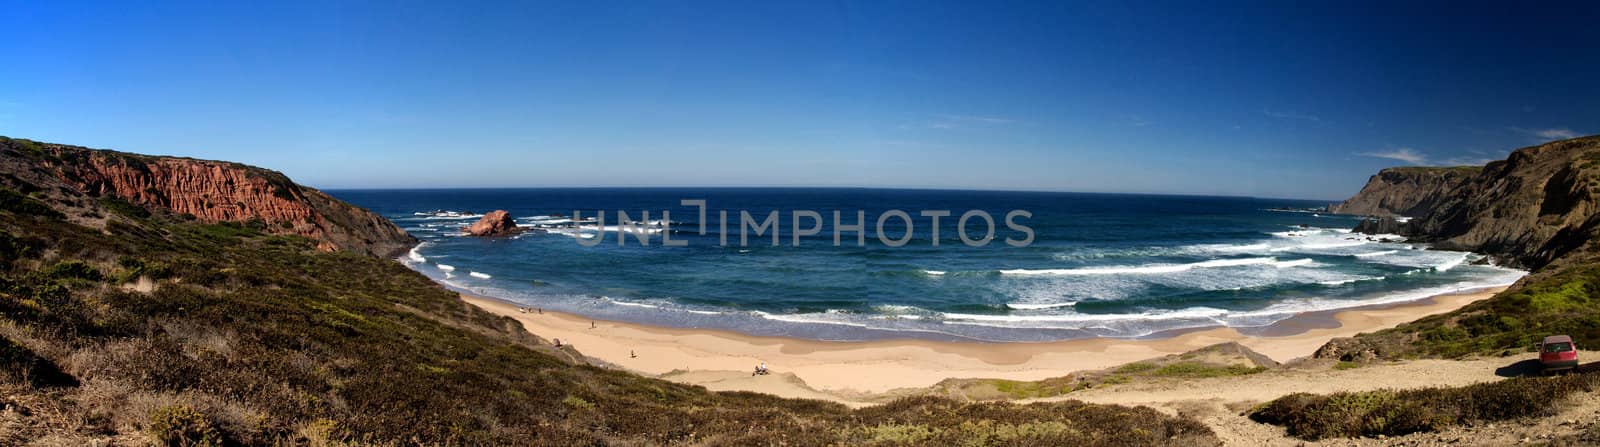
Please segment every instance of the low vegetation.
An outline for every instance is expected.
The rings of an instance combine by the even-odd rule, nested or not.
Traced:
[[[1593,391],[1599,379],[1587,373],[1555,377],[1517,378],[1456,388],[1434,388],[1407,390],[1384,390],[1320,395],[1296,393],[1266,403],[1251,411],[1249,417],[1255,421],[1284,426],[1291,436],[1309,440],[1380,435],[1391,436],[1435,431],[1448,427],[1554,415],[1568,397],[1576,393]]]
[[[1551,267],[1557,272],[1537,278],[1524,286],[1467,306],[1459,311],[1425,318],[1391,329],[1335,342],[1336,350],[1324,355],[1336,354],[1342,361],[1360,360],[1360,352],[1370,352],[1375,359],[1428,358],[1458,358],[1471,355],[1503,355],[1531,350],[1545,335],[1570,334],[1583,348],[1585,341],[1600,343],[1600,298],[1600,263],[1584,262],[1565,267]]]
[[[523,331],[516,322],[465,304],[453,293],[397,263],[346,252],[319,252],[308,238],[266,235],[256,223],[203,224],[171,214],[121,209],[106,214],[105,228],[81,228],[30,204],[42,202],[11,193],[0,213],[0,395],[9,409],[0,416],[0,444],[15,445],[47,437],[62,445],[154,442],[161,445],[373,444],[470,445],[759,445],[955,445],[1215,445],[1219,441],[1198,422],[1145,409],[1066,402],[1024,405],[960,402],[921,396],[858,411],[833,403],[738,392],[721,393],[588,365]],[[108,201],[81,196],[76,202],[105,212]],[[128,287],[137,280],[154,287]]]
[[[1052,397],[1103,386],[1174,379],[1201,379],[1256,374],[1272,369],[1267,365],[1276,366],[1276,362],[1235,343],[1223,343],[1180,354],[1131,363],[1105,370],[1080,372],[1070,376],[1050,378],[1034,381],[1024,381],[1000,379],[951,379],[943,381],[922,393],[968,400],[1013,400]]]

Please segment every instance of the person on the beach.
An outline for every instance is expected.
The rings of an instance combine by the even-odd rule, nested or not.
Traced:
[[[763,360],[755,369],[754,375],[765,375],[769,372],[766,364]]]

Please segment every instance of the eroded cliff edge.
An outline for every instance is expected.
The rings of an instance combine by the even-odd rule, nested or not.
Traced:
[[[81,196],[117,200],[145,208],[165,210],[204,222],[259,222],[263,232],[298,235],[318,241],[318,249],[351,251],[379,257],[395,257],[415,244],[416,240],[383,217],[334,198],[313,188],[298,185],[279,172],[236,163],[134,154],[0,137],[0,174],[8,184],[27,185],[25,193],[41,194],[62,200],[47,201],[72,206]],[[69,210],[60,210],[76,223],[98,226],[106,217]]]
[[[1345,202],[1330,207],[1330,211],[1348,214],[1412,217],[1402,230],[1405,235],[1419,241],[1431,242],[1438,248],[1478,251],[1497,257],[1502,263],[1536,270],[1586,246],[1595,238],[1600,212],[1595,203],[1600,189],[1600,137],[1583,137],[1514,150],[1505,160],[1491,162],[1480,168],[1389,168],[1374,176],[1360,192]]]
[[[1481,172],[1482,167],[1398,167],[1384,169],[1370,178],[1367,184],[1356,195],[1345,201],[1329,207],[1329,212],[1369,216],[1393,216],[1416,217],[1436,208],[1458,188]]]

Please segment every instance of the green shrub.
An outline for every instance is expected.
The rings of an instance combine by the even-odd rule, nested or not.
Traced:
[[[98,281],[103,279],[103,275],[94,267],[83,261],[77,260],[65,260],[57,263],[46,270],[45,274],[49,277],[55,279],[75,279],[91,281]]]
[[[1151,372],[1150,375],[1162,377],[1203,378],[1255,374],[1268,370],[1264,367],[1254,367],[1239,365],[1229,365],[1223,366],[1197,362],[1178,362],[1165,365]]]
[[[41,216],[59,219],[65,216],[44,203],[7,188],[0,188],[0,211],[7,211],[23,215]]]

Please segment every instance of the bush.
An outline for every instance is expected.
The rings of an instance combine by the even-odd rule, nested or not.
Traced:
[[[1435,388],[1337,393],[1325,396],[1302,393],[1288,395],[1259,406],[1248,415],[1252,420],[1286,427],[1290,435],[1309,440],[1329,438],[1387,435],[1393,436],[1419,432],[1429,432],[1456,425],[1474,424],[1556,414],[1566,397],[1574,393],[1591,391],[1598,379],[1589,375],[1575,374],[1560,377],[1516,378],[1455,388]]]
[[[37,256],[38,249],[41,244],[39,241],[28,239],[18,238],[4,231],[0,231],[0,270],[9,269],[18,260]]]
[[[116,214],[132,218],[147,218],[151,216],[150,211],[142,206],[127,201],[116,197],[107,197],[102,199],[102,205],[108,210]]]
[[[60,261],[45,271],[46,276],[55,279],[74,279],[92,281],[98,281],[104,278],[97,269],[83,261],[75,260]]]
[[[64,217],[64,215],[45,204],[7,188],[0,188],[0,211],[9,211],[17,214],[49,217],[58,219]]]
[[[221,435],[209,419],[204,415],[186,406],[176,405],[159,408],[152,413],[147,431],[150,435],[163,445],[178,447],[210,447],[223,445]]]

